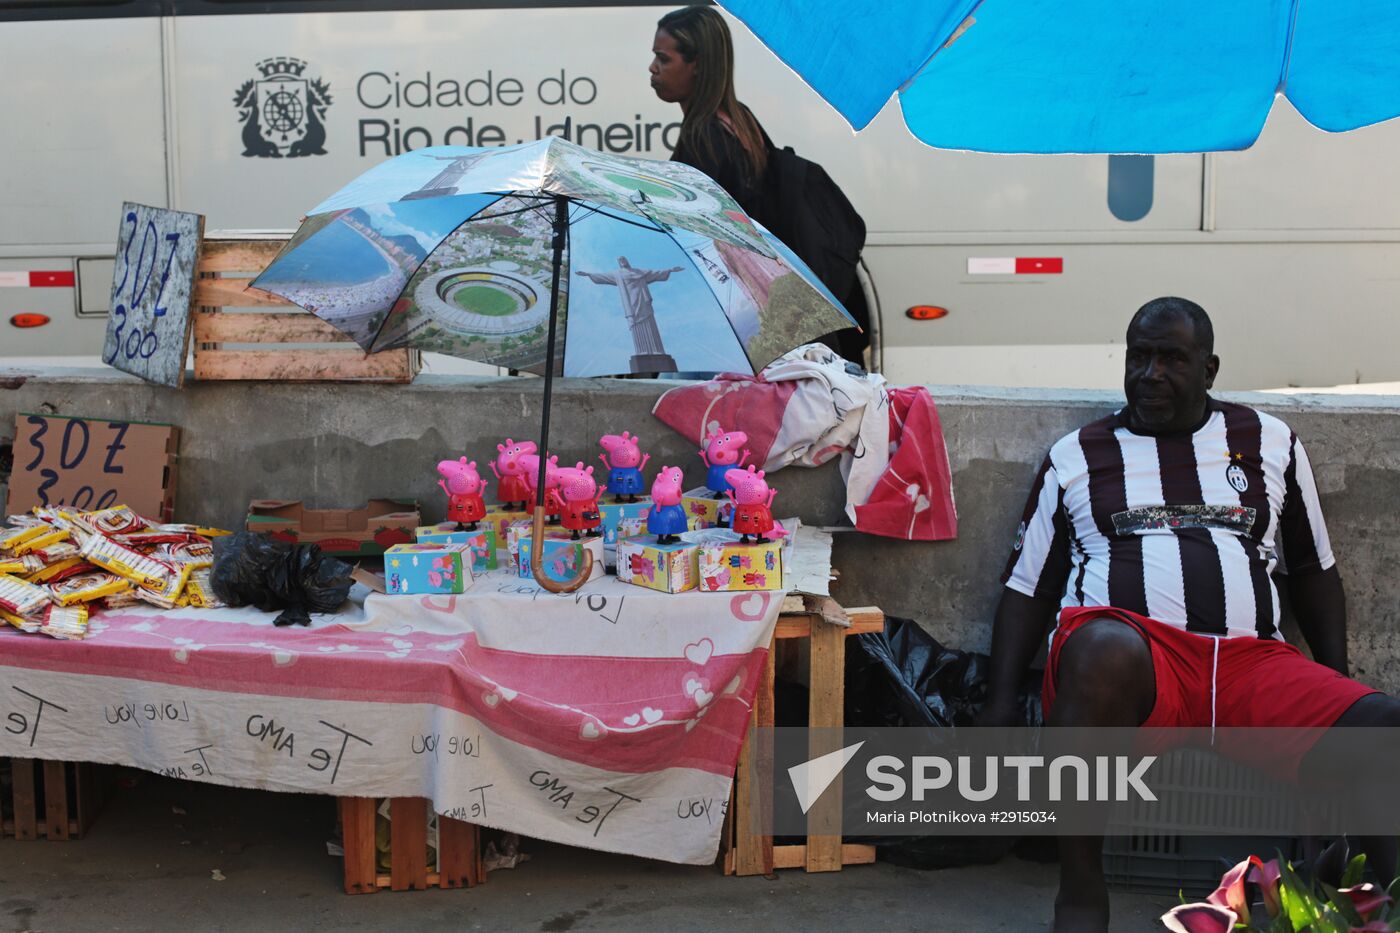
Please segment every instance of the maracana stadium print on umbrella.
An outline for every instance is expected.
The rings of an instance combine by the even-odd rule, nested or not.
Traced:
[[[486,149],[438,147],[409,152],[375,167],[315,208],[287,246],[253,284],[302,306],[348,334],[369,352],[411,346],[519,370],[542,371],[547,356],[551,308],[558,314],[554,373],[570,376],[687,371],[755,371],[793,347],[856,323],[794,254],[744,214],[733,199],[709,178],[685,164],[608,156],[553,137],[518,146]],[[556,255],[553,241],[562,202],[567,218],[566,246]]]

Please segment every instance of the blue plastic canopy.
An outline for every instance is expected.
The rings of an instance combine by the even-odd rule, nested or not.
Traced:
[[[1309,122],[1328,132],[1350,130],[1400,115],[1400,0],[732,0],[717,0],[858,129],[865,127],[897,91],[907,128],[934,147],[992,152],[1168,153],[1244,149],[1258,137],[1277,93],[1282,93]]]

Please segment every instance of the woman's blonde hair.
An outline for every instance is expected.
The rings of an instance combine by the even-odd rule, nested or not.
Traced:
[[[684,60],[696,64],[693,90],[682,123],[680,138],[690,148],[701,152],[712,161],[719,158],[702,129],[719,111],[724,110],[747,158],[747,168],[753,179],[761,176],[766,169],[767,147],[760,127],[750,112],[737,101],[734,88],[733,69],[734,58],[731,34],[722,16],[710,6],[690,6],[668,13],[658,21],[658,27],[671,35]]]

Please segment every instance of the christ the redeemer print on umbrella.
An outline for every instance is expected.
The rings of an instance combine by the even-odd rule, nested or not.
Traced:
[[[547,444],[552,377],[687,371],[756,372],[789,349],[856,323],[794,253],[747,217],[729,195],[708,177],[685,164],[609,156],[551,137],[531,143],[499,148],[432,147],[398,156],[370,170],[314,208],[285,248],[252,285],[302,306],[351,336],[368,352],[409,346],[545,375],[541,451]]]

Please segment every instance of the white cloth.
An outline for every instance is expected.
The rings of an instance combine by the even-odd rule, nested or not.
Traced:
[[[846,361],[824,345],[817,343],[800,346],[771,363],[761,374],[770,383],[792,381],[798,384],[783,414],[782,425],[763,465],[767,472],[795,463],[815,467],[841,453],[841,472],[847,488],[846,515],[856,523],[856,507],[865,503],[890,461],[890,434],[886,380],[879,374],[853,374],[846,369]]]

